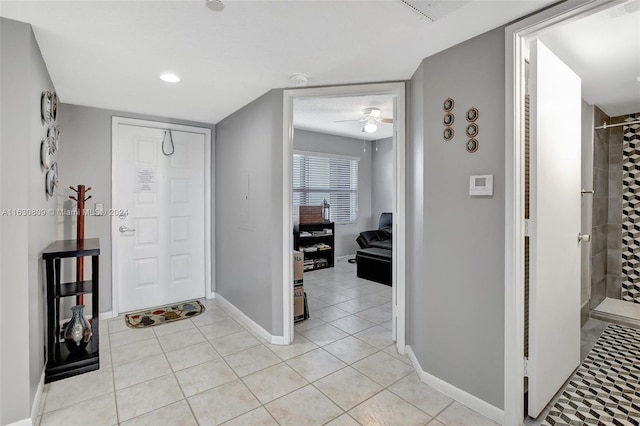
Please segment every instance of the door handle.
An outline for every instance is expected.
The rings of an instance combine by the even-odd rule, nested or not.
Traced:
[[[590,237],[592,237],[588,234],[584,234],[578,233],[577,238],[578,242],[590,242]]]
[[[119,228],[119,232],[122,233],[131,232],[135,232],[135,229],[133,228],[128,228],[127,226],[123,225],[122,224]]]

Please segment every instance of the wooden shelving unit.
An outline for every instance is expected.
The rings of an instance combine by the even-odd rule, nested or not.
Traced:
[[[99,320],[98,316],[99,308],[99,284],[98,280],[100,247],[98,238],[79,241],[75,240],[60,240],[53,243],[43,251],[42,256],[46,266],[46,298],[47,306],[46,321],[47,361],[45,369],[45,383],[62,379],[86,372],[99,369]],[[61,299],[71,297],[76,299],[79,295],[92,294],[91,317],[92,336],[85,349],[73,353],[69,352],[62,337],[61,320]],[[62,259],[77,259],[90,255],[92,264],[92,280],[66,283],[61,283],[61,273]]]
[[[326,268],[334,266],[334,255],[335,229],[334,222],[326,221],[321,223],[309,224],[299,224],[294,227],[294,249],[303,252],[305,263],[304,270],[307,271]],[[315,251],[305,251],[309,247],[314,247],[323,244],[330,248],[318,249]],[[310,262],[313,262],[313,266],[310,266]]]

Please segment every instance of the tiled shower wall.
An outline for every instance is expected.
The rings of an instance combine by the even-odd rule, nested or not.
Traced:
[[[621,290],[622,300],[636,303],[640,303],[640,125],[635,123],[616,128],[621,130],[622,150],[622,231],[621,247],[622,277]],[[640,113],[622,117],[622,122],[635,122],[640,117]]]
[[[631,149],[624,150],[623,139],[623,126],[594,130],[594,176],[592,250],[591,308],[595,308],[605,297],[623,299],[623,287],[625,280],[625,268],[634,283],[639,286],[640,261],[637,266],[634,261],[634,256],[640,256],[640,231],[637,238],[630,238],[628,230],[623,238],[623,227],[632,229],[635,216],[640,216],[640,187],[624,168],[631,170],[634,164],[640,165],[640,156],[635,160],[635,150]],[[595,126],[600,126],[604,123],[611,124],[622,123],[629,115],[610,118],[596,106],[594,120]],[[623,202],[623,194],[628,198],[639,198],[637,203]],[[623,185],[625,175],[628,183]],[[623,203],[625,203],[625,212],[623,215]],[[636,225],[640,225],[639,218]]]

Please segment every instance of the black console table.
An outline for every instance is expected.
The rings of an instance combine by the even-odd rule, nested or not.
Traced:
[[[45,371],[45,383],[51,382],[83,373],[99,369],[99,329],[98,318],[99,306],[98,263],[100,251],[99,238],[80,240],[60,240],[53,243],[43,251],[42,257],[46,265],[46,299],[47,303],[46,322],[47,361]],[[71,297],[75,299],[81,294],[92,294],[91,319],[92,336],[84,349],[71,354],[67,348],[62,337],[61,314],[61,299]],[[61,260],[67,258],[75,258],[90,256],[92,263],[92,275],[91,280],[78,282],[61,283]]]

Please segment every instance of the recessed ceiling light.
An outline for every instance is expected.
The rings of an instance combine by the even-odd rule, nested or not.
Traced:
[[[177,75],[170,73],[165,73],[161,75],[160,74],[160,79],[166,82],[172,83],[176,83],[180,81],[180,79]]]

